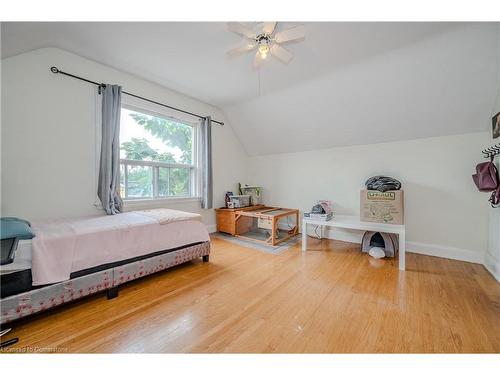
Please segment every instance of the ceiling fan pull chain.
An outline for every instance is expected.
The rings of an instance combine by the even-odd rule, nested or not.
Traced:
[[[259,68],[258,73],[258,95],[260,98],[261,92],[261,71]]]

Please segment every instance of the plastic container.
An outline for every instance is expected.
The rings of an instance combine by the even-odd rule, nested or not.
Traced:
[[[232,202],[233,209],[234,208],[240,208],[250,206],[250,195],[232,195],[234,196],[230,196],[230,202]]]
[[[242,186],[241,188],[241,192],[246,195],[248,195],[251,197],[250,204],[256,206],[254,205],[259,205],[261,202],[261,191],[262,191],[261,187],[255,186]]]

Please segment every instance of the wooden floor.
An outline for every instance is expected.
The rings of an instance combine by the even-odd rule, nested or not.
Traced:
[[[64,352],[345,352],[350,353],[393,352],[500,352],[500,286],[480,265],[412,254],[407,254],[407,272],[398,272],[396,261],[372,259],[359,251],[359,245],[329,240],[310,240],[311,250],[303,254],[299,245],[279,255],[273,255],[246,248],[215,238],[209,264],[198,260],[123,286],[117,299],[109,300],[101,294],[14,325],[15,332],[2,339],[19,336],[20,342],[12,348]]]

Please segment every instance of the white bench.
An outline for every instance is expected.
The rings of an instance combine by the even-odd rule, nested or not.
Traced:
[[[405,270],[405,225],[399,225],[367,222],[362,222],[358,216],[337,215],[329,221],[323,221],[304,217],[302,221],[302,251],[307,251],[307,225],[315,225],[323,227],[330,227],[368,231],[372,231],[398,234],[399,246],[399,270]]]

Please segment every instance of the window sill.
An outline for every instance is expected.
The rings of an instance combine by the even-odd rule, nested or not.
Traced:
[[[196,197],[173,197],[171,198],[147,199],[131,199],[123,200],[123,205],[126,209],[128,207],[132,208],[141,207],[155,207],[173,203],[179,203],[200,202],[202,198]]]

